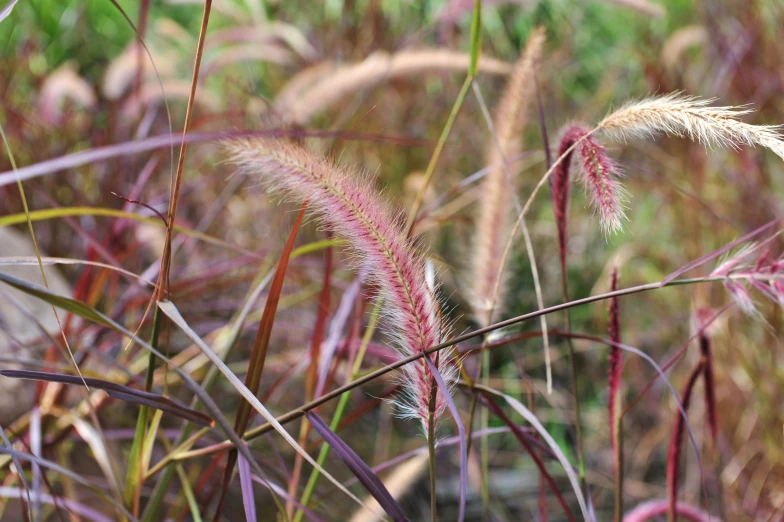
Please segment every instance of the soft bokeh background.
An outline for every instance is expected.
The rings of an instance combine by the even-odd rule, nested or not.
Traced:
[[[215,0],[208,31],[192,131],[201,133],[287,127],[329,131],[326,138],[303,138],[309,146],[375,173],[389,200],[409,205],[464,77],[464,70],[427,70],[364,82],[327,106],[336,86],[326,83],[340,67],[413,49],[444,48],[467,52],[472,1],[327,0],[323,1]],[[551,141],[570,120],[594,122],[625,100],[677,90],[755,109],[746,122],[764,124],[784,123],[783,6],[779,0],[521,0],[484,2],[482,58],[514,63],[534,27],[544,25],[548,37],[539,78],[544,122]],[[59,2],[21,0],[0,26],[0,120],[19,168],[82,151],[174,133],[182,127],[202,9],[196,0]],[[763,150],[712,151],[680,139],[661,139],[610,147],[623,166],[630,197],[626,231],[605,238],[579,189],[573,192],[570,223],[569,293],[575,298],[608,290],[610,265],[620,264],[622,287],[657,281],[676,269],[780,215],[784,164]],[[750,318],[732,306],[711,329],[720,417],[719,444],[714,448],[707,437],[702,400],[695,400],[689,416],[702,456],[702,471],[709,510],[728,520],[772,520],[784,505],[784,385],[781,308],[757,295],[760,315]],[[234,177],[214,139],[189,146],[178,223],[213,239],[181,235],[172,275],[173,298],[192,327],[208,340],[231,318],[259,270],[275,262],[293,221],[295,206],[271,200],[249,181]],[[47,255],[101,261],[154,279],[165,233],[150,211],[117,198],[112,191],[166,212],[171,170],[169,149],[162,147],[85,163],[65,170],[49,168],[24,184],[39,244]],[[446,194],[425,235],[438,262],[458,331],[473,327],[465,296],[476,187],[454,190],[459,182],[483,167],[482,156],[490,137],[475,96],[469,95],[451,134],[425,205]],[[272,411],[281,414],[303,402],[302,370],[289,372],[309,347],[323,269],[323,254],[316,252],[291,262],[262,387]],[[694,333],[694,317],[702,309],[718,310],[732,301],[720,284],[672,288],[621,299],[622,339],[664,364]],[[625,419],[627,505],[666,496],[665,461],[676,408],[666,387],[659,382]],[[532,388],[539,392],[537,413],[565,449],[573,443],[567,426],[573,410],[564,346],[555,339],[555,392],[546,396],[540,339],[513,343],[493,353],[492,386],[525,398]],[[612,466],[607,416],[606,351],[603,346],[577,341],[590,483],[600,520],[609,520],[612,503]],[[359,412],[341,436],[371,464],[378,464],[425,444],[413,425],[393,418],[391,407],[372,398],[387,393],[395,383],[388,378],[353,394],[350,409]],[[490,519],[517,520],[538,513],[538,479],[533,465],[510,434],[490,436]],[[58,269],[74,295],[132,328],[140,323],[150,290],[108,270],[69,264]],[[85,362],[83,372],[124,381],[143,375],[145,354],[123,351],[120,339],[67,318],[71,344],[79,354],[96,347],[102,355]],[[24,329],[7,298],[0,308],[0,346],[3,363],[46,357],[65,372],[69,364],[28,319]],[[542,194],[529,221],[547,304],[561,301],[556,232],[548,197]],[[110,482],[82,439],[45,440],[45,454],[99,484]],[[108,452],[123,474],[137,409],[118,402],[100,412],[102,427],[113,435]],[[0,159],[0,234],[26,234],[22,204],[6,153]],[[519,194],[525,198],[544,171],[543,137],[537,117],[526,126],[524,173]],[[506,315],[518,315],[536,308],[528,261],[520,244]],[[253,446],[272,478],[285,485],[292,454],[282,441],[270,437]],[[443,454],[439,499],[443,520],[452,520],[457,505],[456,450]],[[428,510],[426,467],[405,473],[403,505],[414,518]],[[327,520],[345,520],[355,507],[322,480],[316,511]],[[574,308],[571,328],[582,333],[606,336],[606,305]],[[626,355],[625,398],[632,399],[656,371],[635,357]],[[680,498],[702,504],[699,470],[690,445]],[[354,276],[350,263],[338,253],[332,300],[333,311]],[[503,86],[504,76],[485,71],[476,80],[491,109]],[[245,368],[256,325],[250,320],[230,363],[238,374]],[[668,375],[679,390],[698,355],[695,344]],[[239,395],[224,381],[212,393],[225,412],[235,412]],[[99,215],[85,208],[123,209],[152,218],[146,222]],[[117,6],[140,28],[156,68],[134,44],[134,32]],[[0,404],[2,423],[25,428],[24,413]],[[298,245],[324,238],[324,231],[309,222],[299,234]],[[226,519],[242,517],[239,487],[230,491]],[[9,239],[0,239],[0,256],[32,256]],[[172,488],[167,514],[182,517],[182,492]],[[468,506],[471,520],[482,520],[483,504],[476,489]],[[173,354],[189,346],[184,337],[171,330],[169,348]],[[312,117],[291,121],[306,92]],[[187,473],[198,478],[208,460],[190,460]],[[57,401],[50,414],[76,404],[76,394]],[[60,492],[71,487],[52,471],[48,480]],[[3,500],[6,517],[18,515],[18,501]],[[190,397],[174,379],[170,392],[185,401]],[[257,505],[272,511],[271,499],[259,490]],[[13,396],[33,402],[34,386]],[[338,476],[349,477],[337,461],[328,461]],[[552,497],[550,521],[562,516]],[[197,496],[208,505],[210,483]],[[563,318],[553,315],[549,326],[560,327]],[[54,434],[56,418],[45,417]],[[349,139],[340,140],[361,120]]]

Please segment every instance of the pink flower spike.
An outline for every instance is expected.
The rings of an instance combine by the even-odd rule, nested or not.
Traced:
[[[368,276],[382,291],[385,300],[383,309],[389,328],[401,353],[405,356],[421,352],[443,341],[446,329],[440,320],[435,288],[428,284],[424,259],[404,233],[399,213],[392,212],[371,188],[367,178],[350,174],[299,146],[267,139],[246,139],[227,142],[226,148],[240,172],[251,176],[269,189],[301,202],[307,200],[311,208],[340,235],[348,239],[351,250],[368,268]],[[423,359],[402,368],[405,397],[400,403],[404,417],[420,418],[427,432],[430,397],[436,380]],[[456,368],[445,356],[437,357],[439,371],[446,382],[451,382]],[[439,417],[447,405],[440,388],[436,396],[435,419]]]
[[[757,311],[755,305],[747,288],[742,284],[734,280],[729,279],[724,282],[724,284],[731,296],[740,309],[747,315],[752,316],[756,315]]]
[[[577,147],[578,153],[582,166],[582,180],[595,211],[599,214],[602,228],[607,234],[620,231],[626,218],[624,203],[628,195],[618,179],[622,174],[616,162],[607,155],[605,147],[591,137],[587,137]]]
[[[576,142],[588,134],[590,128],[580,123],[574,123],[566,127],[562,134],[556,157],[568,154],[556,167],[550,180],[551,194],[558,235],[560,260],[563,278],[565,277],[566,267],[568,210],[569,199],[571,183],[570,172],[574,150],[567,152]]]

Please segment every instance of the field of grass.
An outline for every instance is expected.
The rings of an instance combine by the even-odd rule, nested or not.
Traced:
[[[784,123],[784,5],[778,0],[169,0],[0,1],[0,520],[303,520],[784,521],[784,245],[782,241],[784,145],[777,126]]]

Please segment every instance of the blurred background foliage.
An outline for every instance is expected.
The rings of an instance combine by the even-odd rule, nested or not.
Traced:
[[[623,101],[676,90],[719,99],[723,105],[753,104],[749,123],[784,123],[783,4],[778,0],[677,0],[657,1],[520,0],[487,2],[483,12],[483,56],[514,62],[535,26],[545,26],[548,38],[540,75],[544,120],[552,144],[561,126],[575,119],[594,122]],[[174,132],[181,127],[202,8],[196,0],[59,2],[52,0],[20,0],[10,17],[0,23],[0,118],[20,167],[83,150],[167,133],[169,122],[160,97],[160,81],[169,104]],[[286,115],[275,113],[275,98],[296,74],[324,61],[358,63],[377,52],[436,47],[467,50],[472,2],[365,0],[285,1],[215,0],[193,128],[196,132],[283,127]],[[573,298],[607,291],[610,265],[620,263],[622,287],[657,281],[684,264],[781,215],[783,165],[763,150],[711,151],[682,140],[664,139],[653,142],[611,146],[628,176],[630,220],[624,233],[605,238],[579,190],[573,191],[569,275]],[[750,319],[733,310],[723,315],[714,336],[723,435],[717,451],[700,435],[707,489],[726,493],[710,500],[728,520],[762,520],[784,505],[784,460],[781,405],[784,401],[780,307],[760,302],[760,317]],[[175,263],[174,294],[193,329],[207,336],[230,318],[259,265],[256,256],[278,253],[293,220],[292,205],[272,203],[255,188],[234,184],[219,148],[207,142],[189,149],[180,218],[185,226],[202,230],[245,251],[187,241]],[[365,87],[320,112],[300,128],[345,132],[364,116],[355,136],[339,146],[341,159],[376,173],[391,200],[409,203],[464,76],[434,70]],[[26,182],[32,210],[73,206],[128,208],[110,193],[131,194],[162,211],[168,199],[169,157],[165,150],[93,162]],[[692,316],[702,308],[719,309],[730,301],[726,292],[718,285],[670,289],[622,299],[623,340],[664,363],[693,333]],[[71,257],[106,257],[139,274],[156,261],[162,240],[159,226],[123,225],[90,216],[37,222],[36,231],[46,253]],[[666,389],[659,383],[631,413],[627,424],[629,502],[664,496],[664,461],[675,409]],[[322,258],[314,254],[292,264],[265,386],[278,381],[307,343],[319,287]],[[605,350],[578,341],[589,460],[598,509],[612,505],[611,463],[606,416]],[[472,233],[471,189],[465,204],[439,218],[426,237],[438,258],[459,331],[473,326],[461,292]],[[430,201],[482,167],[482,153],[490,138],[475,98],[468,96],[440,163]],[[141,320],[146,296],[105,272],[72,266],[62,269],[82,300],[116,313],[129,326]],[[388,409],[375,410],[356,420],[358,427],[346,440],[373,464],[374,454],[392,456],[420,444],[411,427],[388,419]],[[555,227],[548,199],[541,197],[530,221],[547,304],[561,301]],[[493,357],[494,387],[525,396],[516,365],[523,364],[537,390],[542,390],[541,340],[514,343]],[[542,400],[538,411],[564,447],[572,443],[563,420],[571,410],[565,361],[556,359],[557,393]],[[517,251],[507,316],[525,313],[536,308],[527,256]],[[519,194],[526,195],[544,171],[543,139],[537,120],[533,117],[526,128],[527,169]],[[495,517],[509,520],[533,510],[538,492],[500,488]],[[573,309],[573,330],[605,336],[607,306],[599,304]],[[134,33],[116,4],[143,30],[161,78],[148,66],[137,85]],[[492,467],[506,485],[519,479],[502,475],[519,449],[508,434],[492,444]],[[624,371],[629,399],[656,373],[631,356]],[[0,213],[6,217],[23,211],[14,183],[0,187]],[[482,73],[477,81],[492,107],[504,83],[500,77]],[[700,483],[691,454],[683,498],[700,504]],[[302,402],[302,392],[292,384],[290,393],[275,396],[278,414]],[[691,353],[670,375],[678,389],[697,354]],[[323,232],[309,223],[299,236],[302,243],[323,238]],[[352,276],[341,268],[333,297],[334,304]],[[339,140],[307,140],[325,152]],[[699,435],[704,424],[698,404],[692,422]],[[226,404],[234,409],[238,397],[223,385]],[[233,362],[241,369],[247,357],[247,341]],[[403,143],[361,138],[372,135],[403,138]],[[427,501],[421,492],[413,491],[410,506]],[[7,156],[1,156],[0,172],[11,169]],[[172,350],[183,348],[184,342],[173,334]],[[118,414],[109,423],[132,426]],[[556,355],[563,356],[564,346],[555,340]],[[562,318],[551,316],[551,327],[559,327]],[[519,468],[532,469],[521,457]],[[355,406],[368,398],[356,395]]]

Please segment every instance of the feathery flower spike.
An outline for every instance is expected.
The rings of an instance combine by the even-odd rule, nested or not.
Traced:
[[[472,299],[475,317],[483,327],[491,324],[490,309],[493,303],[503,303],[505,295],[504,273],[500,275],[501,281],[497,286],[500,264],[506,243],[514,223],[513,200],[514,180],[509,178],[505,166],[500,166],[489,171],[483,182],[476,226],[476,247],[474,251],[472,277],[474,284]],[[545,30],[540,27],[533,32],[529,39],[525,50],[516,64],[494,116],[494,126],[498,143],[491,139],[484,158],[488,165],[503,165],[505,159],[520,153],[522,140],[521,134],[527,118],[527,113],[536,88],[533,79],[545,39]]]
[[[572,161],[579,167],[579,178],[584,186],[592,206],[599,215],[601,226],[605,233],[621,231],[625,218],[624,203],[627,197],[626,191],[618,180],[621,176],[621,171],[616,162],[607,155],[605,147],[592,136],[589,127],[579,123],[572,123],[563,131],[559,146],[558,157],[565,154],[565,158],[556,166],[551,183],[555,217],[557,223],[561,255],[562,271],[565,267],[567,212],[570,187],[570,170]]]
[[[551,196],[553,203],[553,209],[557,227],[560,260],[562,273],[562,277],[566,277],[567,234],[568,214],[568,207],[571,183],[571,178],[570,174],[572,159],[574,152],[572,148],[576,142],[590,131],[588,127],[578,123],[568,125],[562,133],[556,157],[566,155],[563,161],[557,164],[550,180]]]
[[[400,216],[389,210],[379,197],[368,188],[367,180],[350,174],[298,146],[268,139],[230,140],[225,147],[240,172],[260,181],[268,190],[282,194],[297,201],[307,201],[337,233],[348,239],[352,252],[368,266],[369,276],[383,291],[388,324],[401,352],[407,356],[438,344],[445,338],[434,292],[428,285],[424,259],[416,253],[414,246],[403,233]],[[400,405],[404,416],[421,419],[427,431],[429,404],[434,378],[425,361],[421,360],[403,367],[403,381],[407,394]],[[451,382],[455,366],[440,356],[439,370],[445,382]],[[447,402],[439,389],[436,398],[436,419],[443,411]]]
[[[665,95],[649,98],[628,104],[609,115],[599,123],[598,128],[613,138],[623,140],[650,137],[658,133],[689,138],[705,145],[736,148],[742,145],[766,147],[784,160],[784,141],[779,133],[780,125],[753,125],[740,121],[738,117],[753,112],[748,108],[728,106],[712,107],[713,99],[701,99],[676,92]]]

